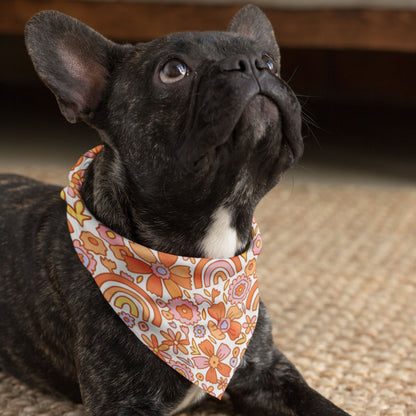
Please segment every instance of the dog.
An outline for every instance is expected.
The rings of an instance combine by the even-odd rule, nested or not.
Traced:
[[[71,184],[62,195],[60,188],[15,175],[0,175],[0,316],[0,365],[3,370],[40,389],[52,391],[84,405],[88,416],[172,415],[203,401],[216,390],[209,383],[228,395],[237,411],[244,415],[342,416],[347,414],[309,387],[298,371],[273,344],[270,320],[261,299],[255,308],[232,298],[226,314],[213,300],[231,298],[230,272],[218,269],[216,279],[225,289],[192,293],[188,289],[197,284],[189,279],[188,266],[176,266],[176,281],[163,281],[161,274],[174,271],[159,264],[147,282],[142,298],[167,290],[172,296],[171,303],[157,299],[162,314],[155,310],[152,316],[163,316],[171,327],[161,332],[164,342],[149,333],[149,325],[135,318],[145,319],[147,305],[133,303],[136,295],[125,296],[118,317],[96,281],[115,275],[116,257],[128,268],[116,278],[131,286],[143,278],[143,270],[157,263],[138,263],[131,252],[179,254],[185,264],[231,258],[236,265],[248,252],[253,254],[260,240],[252,216],[257,203],[302,156],[301,109],[295,94],[280,76],[280,55],[271,23],[259,8],[247,5],[234,16],[226,32],[174,33],[146,43],[117,45],[77,20],[55,11],[44,11],[34,16],[26,25],[25,42],[36,71],[56,97],[61,112],[70,123],[83,121],[97,130],[104,146],[89,152],[82,179],[78,170],[73,171]],[[124,245],[110,245],[81,230],[96,246],[86,253],[87,240],[72,239],[75,226],[87,217],[106,229],[107,237],[120,238]],[[191,325],[178,327],[171,319],[179,309],[166,309],[179,299],[178,293],[184,296],[182,303],[184,315],[198,303],[207,317],[208,327],[196,326],[192,319],[178,318]],[[79,260],[92,253],[98,256],[88,267]],[[92,278],[91,273],[98,265],[111,271]],[[255,272],[248,283],[255,304]],[[113,261],[100,255],[108,250],[113,249]],[[166,358],[175,348],[179,359]],[[71,195],[81,198],[70,207]],[[133,331],[140,325],[143,332],[137,336]],[[236,296],[248,296],[241,287]],[[192,342],[187,338],[191,331],[196,332]],[[141,270],[133,280],[131,270]],[[206,341],[195,342],[205,333]],[[179,357],[182,350],[191,358]],[[234,342],[230,348],[224,339]],[[254,315],[246,315],[251,307]],[[239,284],[247,275],[241,274]]]

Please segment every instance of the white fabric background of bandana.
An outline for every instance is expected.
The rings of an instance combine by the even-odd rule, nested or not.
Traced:
[[[213,396],[221,398],[243,355],[254,331],[258,316],[259,300],[256,271],[256,259],[261,249],[261,239],[257,224],[252,220],[252,239],[248,250],[241,255],[226,259],[189,258],[158,252],[135,243],[118,235],[96,220],[82,202],[80,192],[85,170],[103,146],[98,146],[85,154],[69,173],[70,184],[62,192],[61,196],[67,203],[67,213],[68,225],[74,247],[81,261],[93,276],[103,295],[121,319],[140,340],[161,359],[183,376]]]

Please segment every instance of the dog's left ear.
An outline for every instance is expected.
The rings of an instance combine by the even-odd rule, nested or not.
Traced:
[[[257,6],[251,5],[247,5],[238,12],[237,13],[229,24],[228,31],[238,33],[254,40],[263,48],[263,53],[267,53],[270,57],[274,59],[278,66],[278,71],[280,74],[280,52],[276,40],[272,25],[268,18],[266,16]]]

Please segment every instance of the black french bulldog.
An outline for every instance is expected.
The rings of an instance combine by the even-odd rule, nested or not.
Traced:
[[[40,77],[56,96],[61,112],[71,122],[84,121],[98,131],[105,146],[88,169],[82,192],[85,204],[100,221],[126,238],[157,250],[195,257],[230,257],[243,251],[249,242],[253,212],[258,202],[278,181],[281,176],[302,155],[301,109],[294,93],[280,77],[280,56],[271,24],[256,6],[246,6],[235,16],[226,32],[175,33],[144,44],[122,45],[113,43],[77,20],[54,11],[40,12],[29,21],[25,32],[27,48]],[[88,415],[171,415],[207,397],[206,393],[167,366],[131,333],[110,308],[88,272],[79,261],[68,233],[65,202],[61,199],[59,188],[19,176],[1,175],[0,180],[0,361],[1,368],[31,385],[60,393],[75,401],[83,401]],[[245,415],[347,415],[343,411],[309,387],[296,369],[273,344],[270,321],[262,303],[258,322],[251,342],[227,390],[237,411]]]

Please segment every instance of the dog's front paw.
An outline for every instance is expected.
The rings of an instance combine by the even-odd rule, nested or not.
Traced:
[[[237,410],[244,416],[333,416],[347,416],[349,415],[309,386],[297,370],[277,348],[273,348],[271,361],[265,360],[266,353],[256,361],[252,361],[254,356],[249,352],[249,360],[245,366],[240,368],[236,378],[230,388],[231,398]]]

